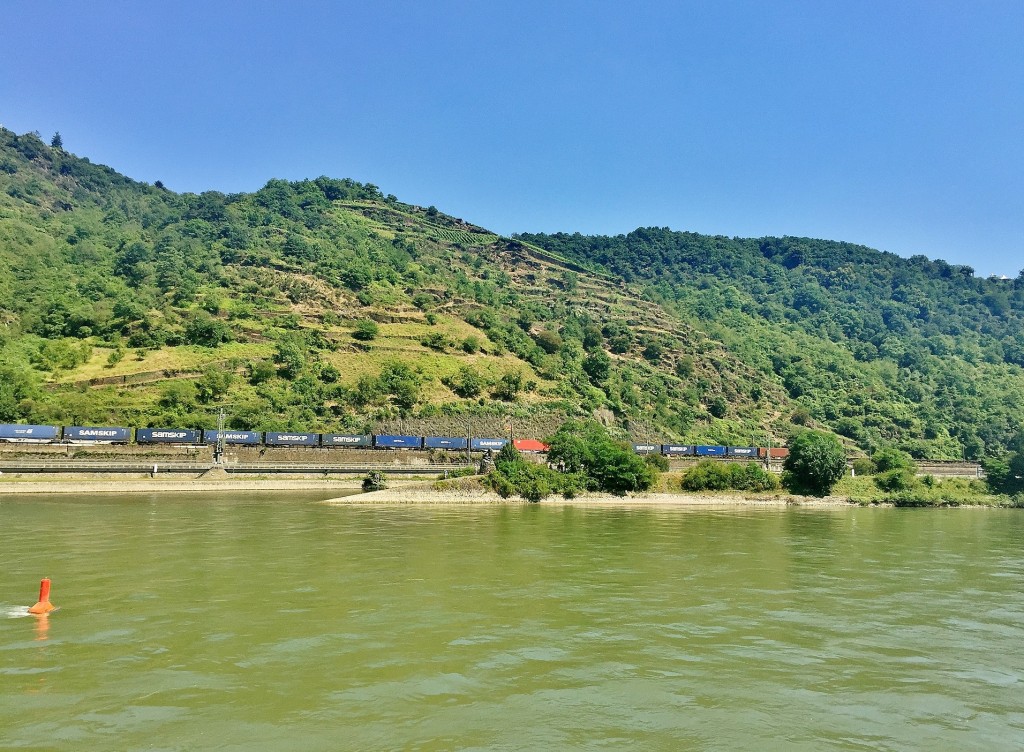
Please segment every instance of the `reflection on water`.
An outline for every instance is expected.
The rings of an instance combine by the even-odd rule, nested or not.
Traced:
[[[0,605],[29,600],[42,573],[51,574],[63,609],[46,619],[0,619],[0,724],[6,745],[37,749],[488,749],[1018,749],[1024,730],[1019,698],[1023,674],[1024,596],[1020,589],[1024,516],[1015,510],[759,510],[697,511],[522,506],[436,507],[326,507],[304,497],[160,498],[6,501],[0,507],[5,549]]]

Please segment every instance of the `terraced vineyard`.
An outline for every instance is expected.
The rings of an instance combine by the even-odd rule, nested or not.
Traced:
[[[570,417],[595,416],[621,437],[644,441],[777,446],[797,427],[818,426],[837,431],[851,448],[869,451],[889,443],[930,458],[997,456],[1012,446],[1024,416],[1024,281],[983,281],[945,263],[903,259],[846,244],[800,239],[731,239],[649,228],[625,236],[527,235],[505,238],[462,219],[386,197],[375,186],[327,178],[291,182],[272,180],[255,194],[179,194],[137,182],[25,135],[0,131],[0,422],[209,427],[224,408],[233,429],[387,433],[403,426],[423,435],[470,423],[499,434],[509,425],[537,437]]]

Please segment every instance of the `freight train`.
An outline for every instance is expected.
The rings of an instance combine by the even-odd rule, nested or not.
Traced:
[[[15,424],[0,424],[0,442],[86,444],[154,444],[215,445],[222,441],[224,445],[241,446],[341,448],[474,451],[499,450],[508,443],[508,439],[501,438],[355,434],[296,432],[267,432],[238,430],[107,427],[85,426],[67,426],[63,427]],[[785,458],[789,450],[781,447],[745,447],[712,445],[632,444],[633,451],[641,455],[659,454],[666,457]],[[549,446],[536,439],[514,439],[513,445],[521,451],[544,453]]]
[[[67,426],[63,427],[15,424],[0,424],[0,442],[86,444],[151,444],[216,445],[284,447],[349,447],[369,449],[398,449],[499,450],[508,443],[508,439],[500,438],[349,434],[301,432],[266,432],[241,430],[146,428],[79,426]],[[533,439],[518,439],[513,442],[520,451],[547,451],[547,445]]]
[[[632,444],[633,452],[643,455],[658,454],[667,457],[701,457],[705,458],[724,457],[735,458],[783,459],[788,456],[789,450],[784,447],[770,447],[703,445],[652,444]]]

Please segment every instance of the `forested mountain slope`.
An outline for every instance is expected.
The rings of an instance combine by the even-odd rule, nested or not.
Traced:
[[[1015,280],[975,278],[972,269],[918,256],[908,259],[847,243],[799,238],[745,239],[707,236],[646,227],[621,237],[522,234],[522,239],[641,285],[652,299],[714,336],[767,380],[782,385],[791,400],[809,413],[810,418],[868,448],[892,441],[918,456],[966,454],[969,458],[1003,450],[1022,428],[1024,393],[1024,273]]]
[[[615,238],[525,235],[510,240],[430,208],[408,205],[368,184],[325,178],[295,182],[272,180],[252,194],[184,194],[137,182],[27,135],[0,129],[0,421],[209,428],[222,407],[234,428],[503,434],[511,422],[518,436],[546,436],[567,416],[594,415],[634,439],[739,444],[782,442],[796,424],[817,424],[841,433],[866,451],[889,442],[930,458],[1003,452],[1022,422],[1022,281],[978,280],[967,269],[836,243],[795,239],[739,240],[648,229]]]

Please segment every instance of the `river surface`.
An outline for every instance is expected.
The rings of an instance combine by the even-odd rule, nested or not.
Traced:
[[[309,495],[12,499],[0,503],[0,749],[63,750],[987,750],[1024,748],[1024,513],[1019,510],[777,509],[706,510],[585,508],[564,506],[325,506]],[[45,619],[20,615],[35,599],[43,575],[53,579],[52,602],[61,609]]]

